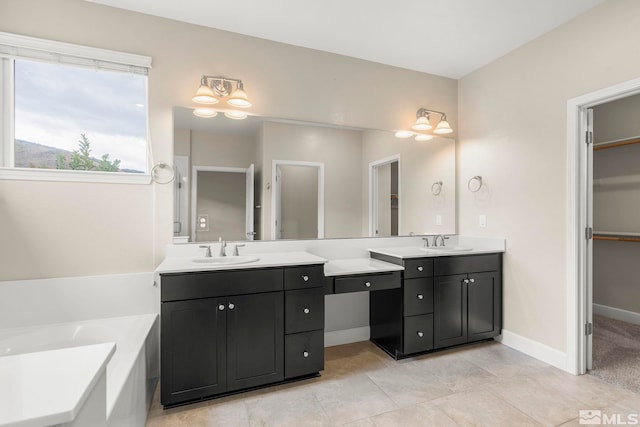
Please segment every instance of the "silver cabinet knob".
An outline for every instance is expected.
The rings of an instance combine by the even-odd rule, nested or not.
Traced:
[[[303,356],[304,358],[308,358],[309,356],[309,352],[307,351],[303,351]]]
[[[304,308],[303,312],[305,313],[303,314],[308,314],[310,313],[310,309],[308,308]]]
[[[368,288],[371,287],[371,283],[369,282],[365,282],[365,286]]]
[[[417,297],[419,300],[423,300],[424,299],[424,295],[420,294],[418,294]]]
[[[470,283],[469,282],[469,279],[465,279],[462,281],[466,284]]]
[[[302,277],[303,281],[307,282],[309,280],[309,276],[307,275],[303,275]]]
[[[469,279],[471,283],[474,283],[475,281],[476,280],[472,278],[470,279]]]
[[[235,307],[236,306],[232,303],[228,303],[230,304],[228,306],[229,310],[233,310]]]
[[[424,333],[420,331],[417,332],[418,337],[422,338],[424,335]]]
[[[225,309],[225,305],[224,304],[220,304],[218,307],[219,311],[223,311]]]
[[[417,269],[420,273],[421,272],[425,269],[421,266],[418,266]]]

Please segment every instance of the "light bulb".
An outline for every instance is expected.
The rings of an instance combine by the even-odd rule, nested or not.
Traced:
[[[242,120],[247,118],[247,113],[242,111],[234,110],[229,110],[224,113],[224,115],[228,118],[235,120]]]
[[[202,104],[206,104],[210,105],[218,103],[218,99],[216,99],[212,90],[207,84],[201,84],[192,100],[197,103]]]
[[[417,134],[415,138],[416,141],[427,141],[433,139],[433,137],[432,135],[424,134]]]
[[[395,133],[395,137],[403,139],[408,138],[414,135],[415,133],[411,131],[404,130],[400,130]]]
[[[412,129],[420,131],[429,130],[433,128],[429,122],[428,114],[424,116],[422,116],[418,117],[415,123],[412,127]]]
[[[217,111],[210,108],[197,108],[193,110],[193,114],[196,116],[204,118],[211,118],[216,116],[217,115]]]
[[[453,132],[449,124],[446,120],[447,119],[442,119],[438,124],[433,132],[436,134],[448,134]]]

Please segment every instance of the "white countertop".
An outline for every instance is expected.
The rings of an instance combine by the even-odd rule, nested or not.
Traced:
[[[71,422],[77,415],[115,351],[115,343],[100,344],[0,357],[0,426],[41,427]]]
[[[324,267],[324,273],[326,277],[358,274],[364,274],[395,271],[401,271],[405,269],[402,266],[373,259],[365,258],[352,258],[348,259],[330,260]]]
[[[187,272],[229,270],[240,269],[248,269],[272,267],[279,267],[300,265],[323,264],[327,262],[327,259],[319,257],[310,253],[301,251],[295,252],[254,253],[250,255],[259,258],[254,262],[228,265],[198,263],[193,261],[194,257],[168,257],[160,264],[156,270],[157,274]],[[233,258],[231,255],[227,257]]]
[[[500,253],[505,251],[503,249],[485,248],[480,248],[468,250],[453,250],[425,248],[418,246],[408,246],[404,247],[394,247],[372,248],[369,249],[370,252],[402,259],[431,257],[448,256],[458,256],[482,254],[493,253]]]

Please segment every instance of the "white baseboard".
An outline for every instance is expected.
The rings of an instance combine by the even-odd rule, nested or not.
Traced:
[[[501,336],[494,338],[499,342],[505,345],[530,356],[563,370],[569,372],[567,361],[567,354],[538,342],[503,329]]]
[[[324,334],[324,346],[327,347],[363,341],[368,341],[370,337],[370,327],[366,326],[367,327],[362,327],[349,329],[326,332]]]
[[[593,303],[593,312],[594,314],[603,316],[618,320],[624,321],[630,323],[640,325],[640,313],[630,311],[613,307],[597,304]]]

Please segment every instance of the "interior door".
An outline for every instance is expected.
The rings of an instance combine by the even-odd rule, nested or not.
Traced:
[[[254,164],[251,164],[246,171],[246,207],[245,211],[246,219],[246,240],[254,240],[255,236],[254,225],[254,205],[255,201],[254,188]]]
[[[587,131],[591,136],[591,143],[587,144],[586,179],[587,190],[586,213],[586,225],[593,230],[593,142],[593,109],[586,109],[586,125]],[[591,238],[586,240],[586,252],[587,258],[585,271],[586,279],[586,319],[587,323],[593,325],[593,239]],[[585,339],[586,349],[586,370],[592,370],[592,334],[588,334]]]

